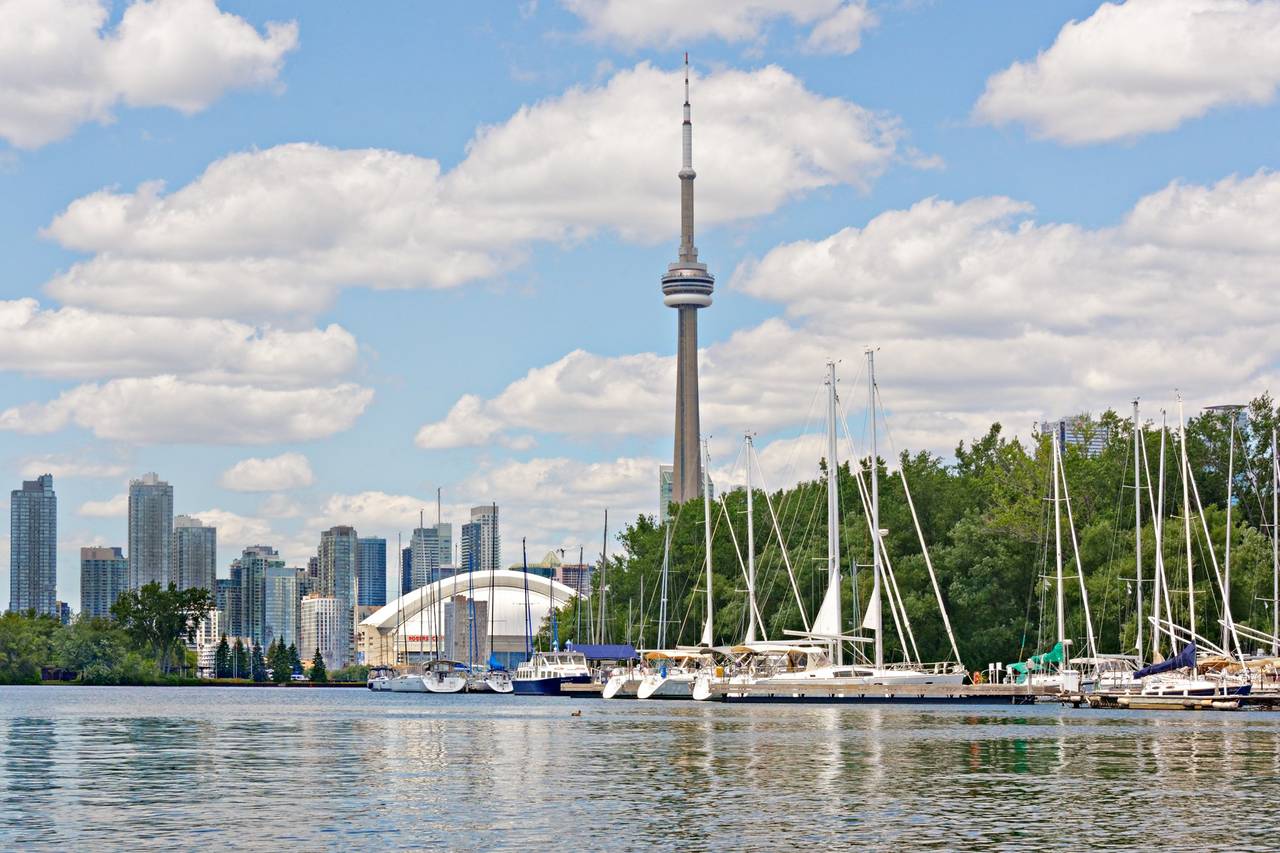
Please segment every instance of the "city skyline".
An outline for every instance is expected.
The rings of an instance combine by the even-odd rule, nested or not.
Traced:
[[[0,195],[8,274],[0,285],[0,459],[13,485],[50,472],[59,484],[57,600],[76,602],[81,546],[125,547],[129,479],[156,470],[177,489],[174,509],[218,529],[218,574],[249,544],[272,543],[289,565],[303,565],[326,528],[348,523],[365,536],[407,538],[443,486],[446,518],[461,527],[473,505],[495,500],[502,507],[506,565],[522,536],[533,553],[585,544],[593,559],[606,505],[614,528],[656,508],[654,473],[672,458],[673,318],[653,289],[678,240],[683,53],[688,49],[698,133],[698,248],[718,273],[715,307],[698,320],[702,433],[711,435],[712,479],[729,490],[740,434],[753,429],[770,487],[815,474],[819,450],[805,413],[828,357],[854,364],[873,343],[895,446],[948,454],[998,420],[1019,436],[1066,412],[1169,406],[1178,387],[1192,408],[1259,395],[1275,379],[1272,286],[1277,114],[1265,3],[1206,11],[1163,0],[1100,3],[868,4],[833,1],[796,8],[767,2],[711,9],[694,21],[656,9],[643,22],[611,13],[611,3],[539,3],[489,9],[379,8],[357,17],[310,4],[191,3],[189,14],[206,16],[177,34],[172,91],[147,90],[121,68],[105,83],[70,78],[67,98],[31,114],[0,98]],[[151,5],[75,6],[50,0],[41,18],[54,58],[135,38]],[[1127,45],[1148,72],[1133,75],[1080,45]],[[212,31],[228,34],[225,51],[198,41]]]

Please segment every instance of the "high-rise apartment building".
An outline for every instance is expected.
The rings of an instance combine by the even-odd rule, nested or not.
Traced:
[[[239,633],[235,636],[243,636],[266,648],[267,591],[266,582],[268,569],[283,568],[284,563],[275,549],[265,545],[255,545],[245,549],[240,557],[233,561],[231,567],[231,577],[238,589],[239,617],[238,623]]]
[[[402,595],[414,590],[412,568],[413,568],[412,547],[403,547],[401,551],[400,574],[400,581],[399,594]]]
[[[219,626],[221,632],[229,637],[243,636],[240,630],[240,595],[238,578],[216,578],[215,583],[215,599],[216,607],[219,612]]]
[[[1053,432],[1057,433],[1060,446],[1064,448],[1075,446],[1081,448],[1087,456],[1097,456],[1105,450],[1110,438],[1110,429],[1087,413],[1071,416],[1065,416],[1055,421],[1041,421],[1040,430],[1041,435],[1047,435]]]
[[[24,612],[32,610],[41,615],[56,615],[57,502],[51,474],[45,474],[32,481],[24,481],[21,488],[11,491],[10,546],[10,611]]]
[[[355,591],[356,581],[359,569],[359,556],[358,535],[353,527],[341,525],[322,532],[319,553],[319,591],[321,595],[336,598],[339,608],[340,632],[338,649],[342,667],[354,661]]]
[[[121,593],[128,589],[129,569],[128,562],[120,547],[81,547],[80,552],[80,608],[82,617],[93,618],[106,618],[110,616],[110,608]]]
[[[660,464],[658,468],[658,484],[659,488],[658,495],[658,521],[663,522],[670,520],[670,505],[672,500],[673,488],[674,465]]]
[[[305,666],[309,664],[318,649],[327,669],[332,670],[346,665],[350,638],[346,632],[342,612],[351,612],[345,609],[336,597],[313,593],[302,599],[300,606],[299,646],[297,651]]]
[[[432,526],[416,528],[412,533],[410,547],[412,554],[412,568],[410,589],[415,589],[441,579],[440,567],[449,564],[452,553],[452,523],[439,523]]]
[[[177,581],[173,563],[173,487],[152,472],[130,482],[128,505],[128,555],[130,571],[129,588],[136,589],[148,583],[157,583],[164,587]]]
[[[472,507],[471,514],[471,521],[462,527],[460,564],[458,568],[462,571],[490,571],[500,569],[500,538],[498,509],[495,504]]]
[[[358,602],[360,606],[383,607],[387,602],[386,578],[387,574],[387,544],[384,538],[376,537],[358,538],[359,555],[358,570],[359,574],[358,591]]]
[[[176,574],[175,582],[179,589],[202,588],[212,592],[215,586],[217,553],[216,544],[216,527],[204,525],[200,519],[185,515],[179,515],[174,520],[174,543]]]
[[[265,573],[265,613],[264,648],[277,640],[283,641],[285,645],[295,644],[299,641],[300,597],[299,591],[300,576],[305,570],[294,568],[287,568],[282,565],[269,565]]]

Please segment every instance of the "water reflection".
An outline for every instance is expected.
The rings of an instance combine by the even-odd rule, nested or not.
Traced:
[[[307,690],[14,688],[0,693],[0,847],[65,849],[140,846],[487,848],[584,847],[595,849],[822,848],[854,844],[886,846],[1083,847],[1215,846],[1200,828],[1229,826],[1235,846],[1271,846],[1272,832],[1262,820],[1233,821],[1230,816],[1267,814],[1280,772],[1280,717],[1260,714],[1124,714],[1048,707],[959,711],[902,707],[750,706],[369,694],[358,690]]]

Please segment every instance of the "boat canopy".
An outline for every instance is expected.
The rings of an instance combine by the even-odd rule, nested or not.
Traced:
[[[598,661],[619,661],[636,660],[639,656],[633,644],[576,644],[571,641],[566,644],[566,651],[582,653],[587,660]]]
[[[694,649],[690,650],[653,650],[645,652],[644,659],[649,661],[664,660],[685,660],[709,657],[709,650],[699,649]]]
[[[1183,668],[1193,668],[1196,664],[1196,647],[1194,643],[1187,643],[1179,654],[1162,662],[1153,664],[1143,668],[1134,673],[1134,678],[1140,679],[1149,676]]]

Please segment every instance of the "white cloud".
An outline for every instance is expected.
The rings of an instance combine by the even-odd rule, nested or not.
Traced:
[[[1035,136],[1070,144],[1105,142],[1169,130],[1221,106],[1271,103],[1280,82],[1280,3],[1275,0],[1130,0],[1122,5],[1105,3],[1086,20],[1066,23],[1052,46],[1029,62],[1019,62],[991,77],[975,109],[976,118],[994,124],[1025,123]]]
[[[34,298],[0,301],[0,370],[11,370],[45,377],[90,379],[172,372],[204,382],[237,381],[275,386],[292,386],[333,380],[349,372],[355,365],[358,348],[353,335],[334,323],[323,329],[288,331],[269,327],[257,328],[231,320],[103,314],[72,307],[42,310]]]
[[[860,31],[873,22],[863,1],[842,4],[840,0],[703,0],[694,4],[677,0],[651,0],[642,4],[625,0],[561,0],[568,11],[582,19],[585,25],[584,35],[591,40],[617,43],[630,47],[673,47],[712,37],[731,43],[745,42],[760,43],[766,39],[769,25],[786,18],[798,26],[814,25],[806,42],[807,48],[821,52],[852,53],[859,45]]]
[[[222,473],[219,482],[222,487],[233,491],[248,492],[281,491],[306,487],[314,484],[314,476],[307,457],[300,453],[288,452],[278,456],[269,458],[249,458],[242,460]]]
[[[169,443],[251,444],[302,441],[326,437],[349,428],[372,399],[373,391],[350,383],[331,387],[284,390],[190,382],[169,375],[143,379],[132,378],[78,386],[47,403],[26,404],[0,411],[0,429],[36,434],[56,431],[73,423],[100,438],[148,444]]]
[[[83,457],[53,454],[24,459],[21,464],[21,477],[32,479],[46,473],[51,474],[56,478],[120,478],[125,476],[128,470],[125,465],[89,459]]]
[[[105,190],[81,197],[55,218],[44,232],[68,248],[94,255],[49,281],[48,291],[65,303],[107,310],[195,316],[279,317],[312,316],[326,309],[340,287],[444,288],[493,277],[517,264],[534,243],[575,241],[607,228],[633,240],[675,239],[681,74],[642,63],[595,87],[580,87],[520,110],[503,124],[478,129],[463,162],[446,174],[435,160],[380,150],[339,150],[299,143],[229,156],[214,163],[198,179],[168,195],[154,182],[129,193]],[[791,74],[772,66],[749,72],[722,70],[696,82],[696,144],[717,154],[698,163],[699,223],[712,226],[767,214],[796,194],[836,185],[867,187],[895,156],[899,134],[897,122],[840,99],[817,96]]]
[[[35,148],[71,134],[78,125],[90,121],[109,123],[116,104],[169,107],[190,114],[204,109],[231,89],[276,85],[285,55],[299,43],[296,24],[267,23],[265,37],[240,17],[220,11],[213,0],[156,0],[130,3],[115,30],[104,32],[110,6],[102,0],[0,0],[0,137],[21,148]]]
[[[219,566],[223,565],[243,552],[244,548],[253,545],[270,545],[277,548],[291,565],[297,565],[296,560],[285,554],[279,543],[283,540],[267,522],[257,518],[244,516],[231,511],[215,508],[191,513],[205,525],[217,528],[217,545],[219,553]]]
[[[88,517],[109,518],[122,518],[127,515],[128,503],[128,493],[122,493],[105,500],[84,502],[77,511],[79,515]]]
[[[276,493],[267,496],[259,506],[258,515],[269,518],[292,518],[301,517],[304,513],[302,507],[286,494]]]
[[[727,288],[782,304],[786,317],[766,321],[700,351],[703,431],[718,436],[820,426],[821,408],[815,405],[827,358],[841,359],[842,396],[857,433],[865,398],[864,344],[879,345],[879,379],[892,430],[881,446],[949,452],[957,441],[981,434],[994,419],[1023,434],[1041,417],[1126,404],[1136,393],[1153,400],[1180,388],[1188,398],[1247,397],[1270,387],[1280,355],[1275,342],[1280,306],[1271,296],[1280,286],[1280,175],[1264,172],[1207,186],[1173,184],[1145,198],[1114,228],[1087,229],[1071,224],[1035,222],[1029,206],[1006,198],[979,198],[961,203],[925,199],[909,209],[884,212],[862,228],[846,228],[823,240],[788,243],[737,269]],[[543,431],[580,435],[663,436],[670,430],[674,382],[673,358],[649,354],[606,357],[574,352],[517,380],[493,398],[469,403],[493,439],[538,423]]]

